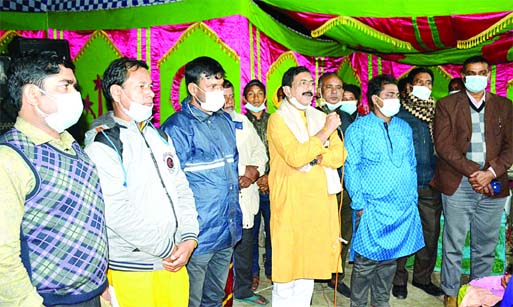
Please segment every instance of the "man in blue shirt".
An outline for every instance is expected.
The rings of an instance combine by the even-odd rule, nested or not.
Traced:
[[[421,224],[417,206],[417,187],[416,164],[411,129],[406,122],[395,116],[400,109],[399,94],[395,79],[387,75],[380,75],[371,80],[368,85],[367,98],[373,109],[370,114],[351,124],[347,130],[345,142],[348,154],[345,166],[345,184],[352,200],[354,230],[351,253],[354,262],[351,280],[351,307],[366,307],[369,287],[371,291],[371,306],[389,306],[390,291],[396,268],[396,259],[414,253],[424,246]]]

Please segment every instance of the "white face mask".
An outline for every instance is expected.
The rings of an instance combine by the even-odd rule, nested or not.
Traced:
[[[44,113],[36,104],[36,109],[44,118],[47,125],[57,132],[61,133],[68,128],[78,122],[83,110],[83,104],[80,92],[61,94],[48,95],[43,89],[38,89],[44,94],[52,99],[56,103],[57,111],[50,114]]]
[[[333,111],[341,107],[342,103],[341,101],[338,102],[333,104],[331,103],[326,103],[326,105],[330,111]]]
[[[203,109],[209,112],[216,112],[221,109],[224,105],[225,104],[224,91],[214,91],[208,92],[201,89],[200,87],[196,85],[198,89],[199,89],[205,93],[205,102],[201,101],[196,95],[195,98],[200,104],[202,109]]]
[[[399,112],[400,106],[400,101],[398,98],[386,99],[382,99],[378,96],[377,96],[383,103],[383,107],[378,107],[380,106],[376,104],[376,105],[384,116],[389,117],[391,117],[395,115]]]
[[[345,112],[351,115],[357,110],[357,100],[353,100],[349,101],[343,101],[341,106],[340,109]]]
[[[296,98],[293,97],[287,100],[295,107],[300,110],[305,110],[309,107],[306,105],[304,105],[299,102]]]
[[[253,104],[247,103],[246,102],[245,108],[250,111],[256,113],[257,113],[264,110],[266,106],[265,105],[265,100],[261,105],[257,107],[252,105]]]
[[[128,99],[129,99],[130,105],[128,110],[121,106],[122,110],[124,113],[135,121],[139,123],[144,121],[150,118],[152,114],[153,104],[150,106],[145,105],[141,104],[138,103],[129,98],[124,91],[123,92]]]
[[[428,88],[424,86],[420,86],[414,85],[411,93],[416,97],[417,97],[422,100],[428,100],[431,94],[431,90]]]
[[[452,90],[454,91],[449,91],[449,95],[450,95],[460,92],[460,90]]]
[[[128,110],[123,108],[123,112],[137,122],[142,122],[150,118],[152,114],[153,103],[152,106],[150,106],[139,104],[132,101],[131,102],[130,106]]]
[[[467,90],[473,93],[478,93],[484,90],[485,90],[486,86],[487,86],[488,78],[487,76],[465,76],[465,81],[464,83]]]

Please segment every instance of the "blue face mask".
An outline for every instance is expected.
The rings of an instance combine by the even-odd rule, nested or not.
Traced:
[[[473,76],[465,76],[465,86],[467,90],[473,93],[478,93],[484,90],[485,90],[486,86],[487,86],[488,78],[487,76],[477,76],[471,75]]]
[[[261,106],[256,107],[249,103],[246,103],[245,107],[247,110],[252,112],[257,113],[264,110],[266,106],[265,107],[265,102],[260,105]]]
[[[331,103],[326,103],[326,105],[330,111],[333,111],[339,108],[342,104],[342,102],[340,101],[338,102],[333,104]]]
[[[340,108],[342,111],[351,115],[357,110],[357,100],[353,100],[349,101],[343,101],[341,106]]]

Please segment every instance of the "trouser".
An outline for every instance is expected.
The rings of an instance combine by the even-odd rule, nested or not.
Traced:
[[[308,279],[298,279],[290,282],[284,283],[279,283],[275,282],[273,285],[272,298],[272,306],[275,307],[309,307],[312,298],[314,285],[314,280]]]
[[[492,271],[494,260],[494,252],[498,239],[502,212],[505,204],[505,198],[491,198],[476,192],[472,189],[467,177],[463,177],[459,186],[453,195],[442,194],[444,216],[443,249],[441,276],[441,286],[446,295],[457,296],[460,285],[462,250],[464,246],[468,230],[470,229],[470,256],[471,260],[470,269],[470,280],[476,279],[489,275]]]
[[[190,288],[189,301],[189,307],[221,307],[223,299],[225,295],[224,289],[226,284],[229,268],[230,261],[233,253],[233,248],[228,248],[211,253],[196,255],[193,253],[187,265],[187,269],[189,273]]]
[[[257,277],[260,275],[259,258],[259,240],[260,226],[262,218],[264,222],[265,240],[265,252],[264,271],[266,275],[271,276],[272,274],[272,253],[270,231],[270,205],[269,194],[264,194],[260,193],[260,197],[259,212],[255,215],[254,219],[253,234],[253,250],[252,271],[252,275]]]
[[[250,297],[254,295],[253,291],[251,290],[252,276],[251,267],[252,269],[253,235],[253,228],[243,229],[241,240],[235,245],[233,257],[234,259],[234,287],[233,291],[234,297],[240,299]]]
[[[185,267],[176,272],[171,272],[164,270],[145,272],[138,272],[124,271],[108,270],[109,285],[114,291],[119,306],[124,307],[138,307],[142,306],[149,307],[164,307],[187,306],[189,295],[189,282],[187,270]]]
[[[413,280],[418,283],[423,284],[430,284],[431,278],[436,262],[438,247],[438,242],[440,231],[440,220],[442,209],[441,197],[439,192],[428,187],[426,188],[418,188],[418,207],[422,225],[423,234],[425,242],[425,247],[420,250],[415,254],[414,263]],[[405,267],[408,256],[397,259],[397,269],[393,283],[394,285],[403,286],[407,284],[408,277],[408,273]]]
[[[339,274],[339,279],[343,279],[345,276],[347,258],[350,247],[353,232],[352,227],[352,217],[353,211],[351,207],[351,200],[345,188],[343,191],[343,195],[341,213],[341,230],[342,238],[349,242],[347,244],[343,244],[341,254],[342,268],[343,270],[341,274]]]
[[[100,307],[100,296],[97,296],[87,301],[75,304],[67,305],[54,305],[51,307]]]
[[[371,292],[371,305],[378,307],[389,307],[390,292],[395,271],[397,260],[395,259],[380,261],[376,261],[368,259],[363,256],[356,253],[353,265],[351,279],[351,307],[367,307],[369,288]]]

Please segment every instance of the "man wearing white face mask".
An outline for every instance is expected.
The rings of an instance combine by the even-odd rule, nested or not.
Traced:
[[[97,166],[105,198],[107,234],[109,239],[109,269],[108,276],[112,300],[116,301],[123,307],[139,306],[158,307],[187,306],[188,300],[189,282],[185,265],[197,244],[198,224],[193,195],[179,161],[170,137],[164,132],[154,127],[151,121],[154,94],[151,87],[152,83],[146,63],[133,59],[121,58],[112,62],[103,74],[102,87],[109,111],[93,121],[92,128],[86,135],[86,151]]]
[[[345,183],[352,201],[351,205],[354,211],[353,220],[354,231],[350,257],[354,260],[351,281],[351,307],[366,307],[370,288],[372,306],[389,306],[390,291],[396,268],[396,259],[414,253],[424,246],[421,223],[417,207],[416,163],[411,129],[407,123],[396,116],[400,106],[398,89],[394,79],[387,75],[381,75],[372,79],[368,85],[367,99],[374,109],[372,113],[354,122],[348,129],[345,138],[348,154],[345,166]]]
[[[346,151],[336,131],[340,123],[339,115],[332,113],[327,115],[311,106],[313,95],[313,80],[310,71],[304,66],[289,68],[282,78],[282,86],[285,96],[278,110],[269,117],[267,134],[270,157],[269,185],[271,209],[272,275],[273,282],[272,305],[276,307],[286,307],[291,306],[304,307],[309,306],[314,288],[314,279],[330,279],[332,273],[340,270],[340,232],[336,194],[342,190],[337,168],[341,167],[346,156]]]
[[[13,108],[19,110],[15,126],[0,137],[0,272],[0,305],[19,307],[62,306],[100,306],[100,295],[107,286],[106,272],[107,260],[107,239],[104,215],[104,203],[98,175],[93,163],[66,130],[77,121],[82,112],[82,100],[75,87],[77,82],[73,72],[73,64],[53,52],[31,53],[13,61],[9,74],[8,84]]]
[[[471,270],[470,280],[487,276],[491,273],[494,262],[494,251],[498,240],[501,217],[505,203],[505,198],[509,195],[507,171],[513,163],[513,108],[511,100],[485,91],[491,73],[488,62],[480,55],[468,59],[463,63],[462,74],[466,90],[441,99],[436,106],[434,122],[434,140],[436,151],[440,159],[431,185],[442,192],[442,198],[444,215],[443,250],[441,277],[441,286],[446,295],[445,306],[456,306],[460,282],[462,250],[465,243],[467,231],[470,230]],[[492,179],[501,184],[503,188],[494,190],[491,185]]]
[[[356,100],[352,101],[344,101],[343,98],[345,93],[343,81],[333,72],[329,72],[322,75],[319,79],[319,89],[317,93],[321,95],[318,99],[319,109],[328,114],[334,112],[340,116],[341,123],[337,130],[340,138],[343,139],[343,135],[349,125],[353,122],[356,115]],[[339,205],[339,209],[341,213],[340,219],[341,227],[341,232],[343,239],[348,242],[344,244],[341,252],[342,260],[342,272],[338,277],[334,272],[331,279],[328,283],[329,287],[338,289],[336,290],[346,297],[350,297],[350,289],[343,281],[345,274],[345,265],[352,235],[352,210],[350,206],[350,198],[345,188],[342,195],[337,193],[337,200]],[[341,175],[341,168],[339,172]]]
[[[407,122],[412,129],[415,150],[417,179],[418,203],[419,213],[422,221],[424,240],[426,246],[415,254],[412,285],[434,296],[439,296],[443,294],[442,290],[431,282],[431,278],[436,262],[440,229],[440,219],[442,208],[440,193],[428,186],[435,172],[437,160],[432,139],[432,124],[434,116],[435,102],[431,95],[432,88],[434,81],[434,75],[430,69],[422,67],[416,67],[411,70],[406,79],[412,88],[401,101],[401,109],[397,116]],[[407,257],[403,257],[398,260],[392,293],[397,299],[405,299],[407,295],[408,272],[405,268]]]
[[[250,121],[243,115],[234,110],[235,105],[233,85],[229,80],[225,79],[223,84],[224,90],[225,104],[223,108],[230,116],[235,124],[236,132],[236,140],[239,156],[239,182],[240,188],[239,199],[241,208],[243,215],[243,226],[242,237],[235,247],[233,257],[233,268],[234,272],[233,295],[234,299],[243,302],[247,302],[254,305],[265,305],[269,302],[262,296],[253,292],[251,288],[252,284],[253,237],[254,216],[259,212],[259,196],[257,180],[264,171],[268,160],[265,146],[258,136],[257,132]]]
[[[217,61],[209,57],[198,57],[185,65],[185,80],[189,95],[182,103],[182,109],[167,119],[162,127],[172,138],[176,148],[177,154],[194,194],[200,222],[199,227],[198,247],[194,252],[187,266],[190,277],[190,285],[189,306],[194,307],[200,306],[211,307],[221,306],[231,258],[235,244],[242,238],[242,214],[239,202],[238,154],[235,136],[235,125],[228,114],[221,109],[225,102],[223,93],[224,69]]]
[[[259,192],[259,212],[254,216],[253,239],[252,283],[251,288],[254,292],[258,287],[260,279],[259,253],[259,245],[260,225],[263,220],[265,236],[265,251],[263,263],[265,274],[269,279],[272,279],[272,255],[270,235],[270,208],[268,180],[269,168],[269,164],[267,161],[265,169],[260,175],[257,182]],[[264,85],[261,81],[254,79],[247,83],[243,90],[243,100],[247,111],[246,115],[248,120],[252,123],[260,138],[266,148],[267,157],[268,155],[267,126],[270,114],[266,112],[266,90]]]

